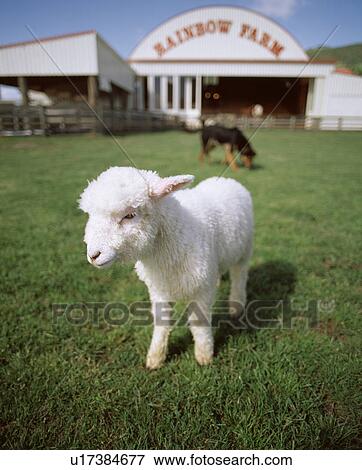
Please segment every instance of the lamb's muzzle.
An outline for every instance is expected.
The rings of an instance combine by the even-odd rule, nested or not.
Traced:
[[[134,262],[138,276],[148,287],[154,320],[154,332],[147,359],[147,366],[152,369],[160,367],[166,358],[168,337],[171,329],[171,319],[167,310],[160,313],[158,306],[177,300],[195,301],[203,315],[208,321],[202,323],[195,321],[195,312],[190,312],[190,327],[195,343],[195,357],[200,364],[209,364],[213,355],[213,338],[211,328],[211,309],[220,275],[230,269],[231,285],[230,299],[233,303],[233,312],[237,301],[241,309],[246,301],[246,288],[248,265],[252,253],[253,215],[251,196],[245,188],[233,179],[221,178],[209,178],[192,189],[179,190],[194,180],[190,174],[163,178],[154,172],[125,167],[113,167],[103,173],[85,189],[80,198],[80,208],[89,214],[84,239],[87,245],[87,257],[91,264],[99,268],[108,266],[117,260],[124,262]]]

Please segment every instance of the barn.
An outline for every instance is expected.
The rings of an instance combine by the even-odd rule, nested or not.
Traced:
[[[332,121],[342,117],[362,117],[362,78],[337,72],[335,63],[316,60],[311,61],[295,37],[273,20],[255,11],[233,6],[208,6],[187,11],[166,21],[154,29],[135,47],[128,60],[137,75],[137,109],[161,110],[167,113],[173,113],[187,120],[197,119],[204,115],[227,113],[246,116],[259,115],[320,117]]]
[[[54,104],[61,103],[74,103],[81,102],[84,97],[91,106],[102,105],[108,107],[113,107],[127,108],[132,97],[134,78],[134,73],[130,66],[108,45],[96,31],[91,30],[80,33],[69,34],[41,39],[0,46],[0,85],[17,86],[21,92],[23,106],[29,103],[29,90],[45,93]]]

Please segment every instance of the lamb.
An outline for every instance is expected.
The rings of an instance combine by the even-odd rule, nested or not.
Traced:
[[[211,325],[211,311],[221,274],[230,269],[231,282],[230,301],[242,309],[246,301],[246,289],[248,266],[252,251],[253,227],[253,212],[251,194],[234,179],[213,177],[205,180],[192,189],[182,189],[195,178],[190,175],[181,175],[162,178],[156,172],[128,167],[111,167],[91,182],[81,195],[79,202],[80,208],[89,215],[85,230],[84,240],[87,246],[87,260],[97,268],[109,267],[114,261],[135,263],[135,268],[139,278],[147,285],[151,302],[154,327],[146,364],[149,369],[159,368],[165,361],[171,324],[169,301],[187,300],[198,306],[189,315],[189,325],[193,336],[195,358],[200,365],[210,364],[213,356],[213,337]],[[234,308],[234,314],[240,313]]]

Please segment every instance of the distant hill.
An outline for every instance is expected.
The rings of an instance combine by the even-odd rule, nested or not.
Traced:
[[[337,60],[337,67],[346,67],[350,69],[357,74],[362,75],[362,43],[358,43],[345,46],[333,48],[329,47],[323,47],[318,55],[318,59],[329,60]],[[319,48],[314,48],[306,51],[309,56],[314,55]]]

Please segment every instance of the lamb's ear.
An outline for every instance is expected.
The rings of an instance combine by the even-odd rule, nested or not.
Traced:
[[[155,198],[159,198],[163,197],[172,192],[181,189],[185,186],[190,183],[194,180],[194,175],[179,175],[163,178],[158,181],[153,183],[150,188],[150,194],[149,192],[150,197]]]

